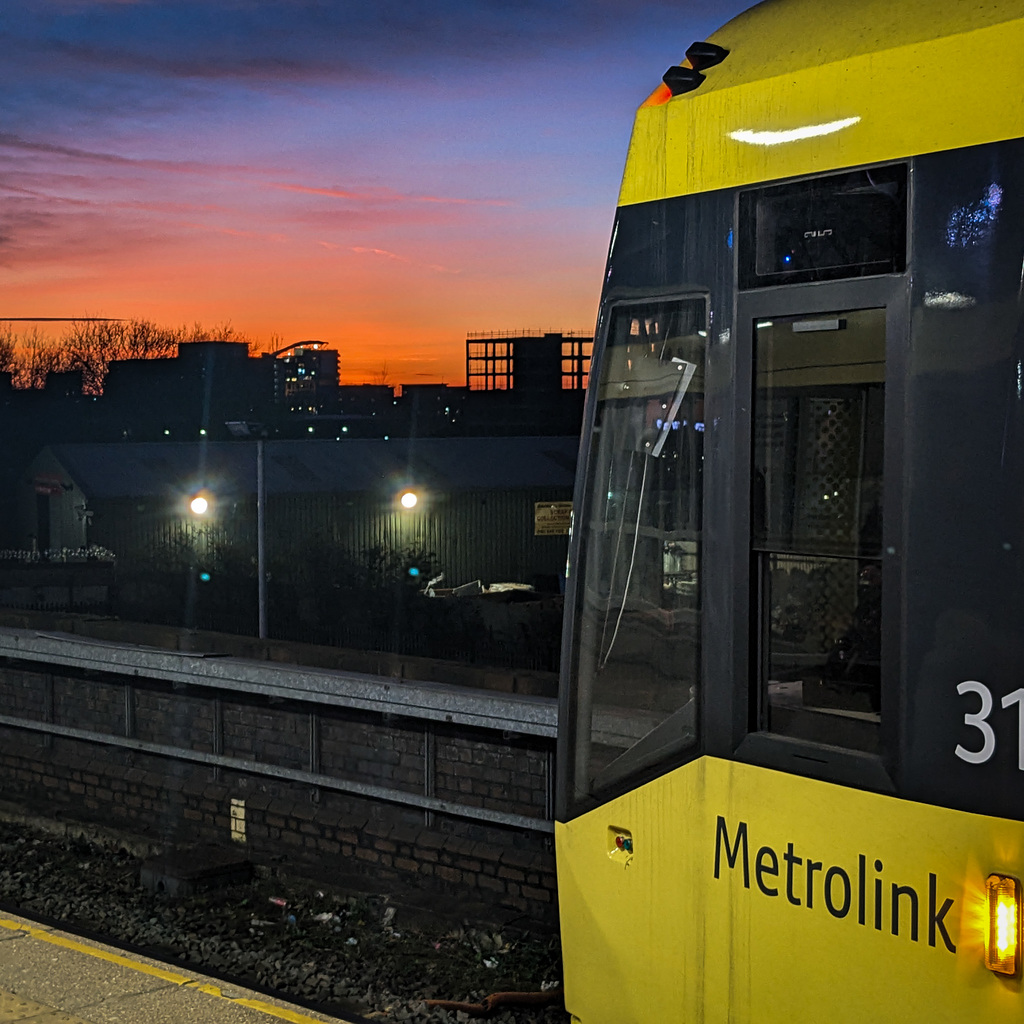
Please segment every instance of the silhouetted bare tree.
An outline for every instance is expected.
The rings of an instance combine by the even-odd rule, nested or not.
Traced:
[[[0,323],[0,373],[13,373],[15,366],[15,357],[17,345],[17,336],[10,322]]]
[[[14,387],[41,389],[45,387],[47,376],[52,373],[62,372],[72,368],[60,345],[45,335],[36,325],[23,332],[11,335],[16,343],[12,366]]]
[[[110,361],[134,358],[167,358],[176,354],[177,348],[184,335],[184,328],[164,328],[144,319],[106,321],[84,320],[73,321],[61,337],[60,346],[69,368],[81,370],[83,377],[83,390],[89,394],[100,394]]]
[[[248,346],[250,355],[258,354],[259,345],[227,322],[208,328],[197,322],[190,327],[165,327],[148,320],[134,318],[125,320],[73,320],[57,340],[48,337],[36,325],[23,332],[16,332],[10,322],[0,324],[0,372],[12,372],[15,388],[44,388],[48,373],[81,370],[84,393],[100,395],[110,362],[116,360],[170,358],[176,356],[179,344],[207,340],[241,342]]]

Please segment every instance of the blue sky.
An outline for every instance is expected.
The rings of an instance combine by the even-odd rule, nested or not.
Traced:
[[[593,325],[603,259],[634,110],[688,46],[748,5],[719,2],[497,2],[381,3],[227,0],[12,0],[0,14],[0,90],[0,316],[131,316],[169,325],[229,322],[258,341],[320,338],[341,349],[344,380],[368,379],[386,363],[394,380],[461,380],[465,333],[472,330],[589,329]]]

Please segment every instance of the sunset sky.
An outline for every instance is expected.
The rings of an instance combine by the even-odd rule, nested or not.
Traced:
[[[0,90],[0,317],[133,317],[168,326],[228,323],[265,345],[318,338],[339,349],[344,382],[368,381],[387,368],[390,382],[463,381],[466,332],[532,328],[592,330],[601,274],[633,112],[689,44],[748,6],[747,0],[478,0],[365,0],[8,0],[0,14]],[[60,324],[40,326],[56,337]]]

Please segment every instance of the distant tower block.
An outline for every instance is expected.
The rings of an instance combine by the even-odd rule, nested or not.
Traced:
[[[275,401],[293,413],[315,414],[321,411],[327,403],[337,399],[340,375],[339,356],[338,351],[327,348],[324,342],[308,339],[275,351],[272,355],[274,359],[274,386]]]

